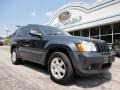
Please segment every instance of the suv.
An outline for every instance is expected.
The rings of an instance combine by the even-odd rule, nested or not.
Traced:
[[[12,38],[11,51],[11,59],[13,64],[19,64],[24,60],[28,60],[32,62],[38,63],[42,65],[47,66],[50,73],[50,75],[51,79],[57,83],[61,84],[65,84],[72,80],[73,76],[76,74],[81,76],[85,76],[97,74],[102,73],[106,71],[111,67],[112,63],[115,59],[113,54],[111,52],[105,41],[94,39],[82,37],[72,36],[66,32],[59,29],[55,27],[40,25],[35,25],[30,25],[24,26],[17,30],[13,36]]]

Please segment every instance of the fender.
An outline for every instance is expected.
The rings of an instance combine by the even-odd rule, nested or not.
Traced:
[[[73,69],[75,67],[76,63],[74,61],[75,59],[74,52],[78,51],[77,47],[76,47],[75,43],[67,41],[63,41],[63,39],[61,42],[55,40],[48,42],[45,46],[45,55],[44,55],[42,64],[45,65],[46,63],[46,56],[48,59],[47,55],[49,50],[52,49],[57,48],[55,49],[60,48],[62,49],[62,47],[65,51],[66,49],[66,51],[69,55],[71,62],[72,66],[73,64]]]

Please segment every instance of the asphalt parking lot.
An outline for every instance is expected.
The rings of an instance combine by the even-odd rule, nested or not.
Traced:
[[[0,46],[0,90],[119,90],[120,86],[120,58],[116,57],[116,61],[113,64],[112,68],[107,72],[103,74],[86,77],[75,77],[74,81],[69,84],[65,86],[60,85],[55,83],[49,78],[49,74],[46,68],[40,65],[25,61],[22,65],[16,65],[16,66],[12,64],[10,58],[10,54],[9,47],[7,46]]]

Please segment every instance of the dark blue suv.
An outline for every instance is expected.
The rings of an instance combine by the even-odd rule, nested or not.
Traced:
[[[66,32],[59,29],[55,27],[40,25],[28,25],[22,27],[16,31],[12,38],[11,51],[11,59],[13,64],[19,64],[24,60],[28,60],[32,62],[38,63],[42,65],[47,66],[49,70],[51,79],[56,82],[60,84],[65,84],[69,82],[73,78],[75,74],[82,76],[86,76],[96,74],[105,72],[111,67],[112,63],[115,59],[113,54],[111,52],[105,41],[94,39],[89,38],[72,36]]]

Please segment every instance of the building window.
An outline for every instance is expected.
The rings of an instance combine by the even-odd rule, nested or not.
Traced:
[[[100,26],[100,31],[101,35],[110,34],[112,34],[111,24],[109,25]]]
[[[80,31],[74,31],[74,36],[80,36]]]
[[[115,34],[114,37],[114,42],[120,41],[120,34]]]
[[[105,36],[101,36],[101,39],[107,42],[108,43],[112,43],[112,35],[107,35]]]
[[[88,29],[80,30],[72,32],[70,32],[70,34],[76,36],[80,36],[89,37],[90,35],[90,38],[100,39],[106,41],[108,43],[114,43],[116,41],[120,41],[120,22],[116,22],[118,23],[109,24],[95,27]]]
[[[81,36],[88,37],[89,37],[89,29],[83,29],[85,30],[81,30]]]
[[[74,33],[73,32],[69,32],[69,34],[74,35]]]
[[[99,27],[93,27],[95,28],[90,28],[90,36],[98,36],[99,34]]]
[[[120,22],[118,23],[113,24],[113,33],[120,33]]]

